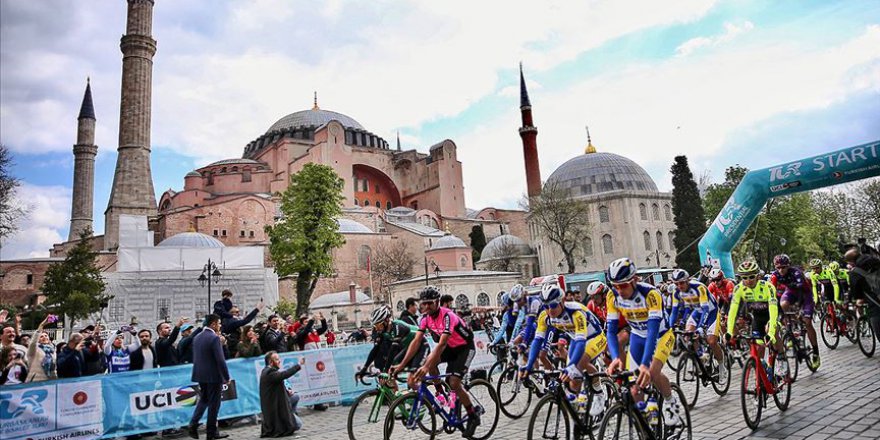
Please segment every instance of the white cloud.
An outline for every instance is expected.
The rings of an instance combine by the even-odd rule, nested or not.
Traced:
[[[517,84],[504,87],[498,92],[498,96],[509,97],[520,97],[520,86],[518,81]],[[541,84],[536,81],[530,79],[526,79],[526,86],[530,93],[532,93],[543,88]]]
[[[63,242],[66,238],[61,234],[66,233],[69,226],[71,196],[70,189],[62,186],[40,186],[23,183],[18,190],[18,201],[30,209],[29,215],[21,222],[18,232],[7,240],[3,245],[3,259],[47,257],[53,244]]]
[[[687,56],[699,49],[706,47],[718,46],[731,41],[741,34],[751,30],[755,27],[751,21],[745,21],[742,25],[738,25],[731,23],[724,23],[725,30],[723,34],[712,37],[696,37],[685,42],[676,48],[676,55],[680,57]]]

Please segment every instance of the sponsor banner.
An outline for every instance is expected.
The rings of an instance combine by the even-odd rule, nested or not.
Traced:
[[[488,370],[494,363],[496,360],[495,356],[488,352],[488,346],[491,342],[487,334],[484,331],[474,332],[474,340],[476,352],[471,364],[471,369],[484,369]]]
[[[101,380],[66,382],[43,382],[15,387],[5,387],[0,390],[0,438],[13,440],[19,439],[61,438],[70,439],[90,439],[100,437],[103,433],[103,409]]]

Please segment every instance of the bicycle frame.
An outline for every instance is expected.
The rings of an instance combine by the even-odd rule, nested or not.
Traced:
[[[701,344],[711,357],[714,355],[705,337],[697,335],[693,332],[681,331],[676,330],[675,333],[677,336],[681,336],[683,350],[688,353],[696,354],[696,350],[697,344]],[[698,355],[698,360],[697,364],[700,370],[700,378],[706,383],[707,380],[711,380],[711,373]]]
[[[369,423],[378,423],[379,419],[382,414],[382,408],[385,404],[393,401],[396,397],[392,388],[385,383],[389,380],[396,380],[391,378],[391,376],[385,373],[370,375],[376,379],[376,383],[379,394],[374,400],[368,420]],[[366,384],[362,378],[360,383]],[[405,415],[401,409],[401,416]]]
[[[430,382],[443,379],[451,375],[449,374],[442,374],[436,375],[425,376],[421,382],[411,411],[407,418],[406,425],[407,429],[412,429],[416,428],[417,420],[417,416],[421,411],[421,406],[424,398],[433,407],[435,414],[439,415],[449,426],[458,427],[462,427],[464,420],[456,414],[461,402],[457,398],[455,407],[449,412],[441,405],[437,401],[435,396],[428,388]],[[456,392],[451,389],[451,393]]]
[[[756,394],[761,391],[771,395],[776,394],[778,390],[776,386],[768,379],[766,370],[764,369],[762,360],[758,353],[759,344],[757,342],[758,338],[749,337],[750,357],[756,361]],[[769,345],[766,349],[770,350],[769,359],[769,364],[775,368],[776,353]]]
[[[618,386],[615,392],[617,398],[627,409],[630,413],[635,415],[635,419],[639,429],[642,433],[647,435],[647,440],[655,440],[654,430],[644,416],[641,410],[638,409],[636,399],[631,389],[634,385],[635,373],[628,371],[612,376]],[[648,391],[651,387],[649,385],[649,389],[643,390],[643,399],[647,397]]]

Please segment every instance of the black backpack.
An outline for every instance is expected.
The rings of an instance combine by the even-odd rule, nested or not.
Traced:
[[[875,269],[870,272],[858,267],[852,269],[852,273],[857,273],[863,277],[868,285],[869,289],[872,291],[864,296],[876,307],[880,308],[880,302],[878,302],[878,297],[880,297],[880,269]]]

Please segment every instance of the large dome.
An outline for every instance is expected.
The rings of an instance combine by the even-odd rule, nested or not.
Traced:
[[[348,116],[343,114],[318,108],[312,108],[314,109],[295,112],[283,117],[273,124],[266,132],[269,133],[276,131],[286,130],[300,128],[317,128],[333,120],[339,121],[344,127],[353,129],[364,130],[360,123]]]
[[[158,244],[159,247],[172,247],[195,248],[216,248],[225,247],[225,245],[220,241],[208,235],[196,232],[183,232],[167,238]]]
[[[513,235],[505,234],[492,239],[486,245],[481,252],[480,261],[485,261],[498,258],[507,258],[532,254],[532,249],[525,241]]]
[[[626,190],[658,192],[656,184],[647,172],[639,165],[630,159],[616,154],[603,152],[589,152],[568,160],[554,171],[548,179],[548,181],[558,182],[562,188],[571,189],[571,196],[585,196],[620,190]]]

